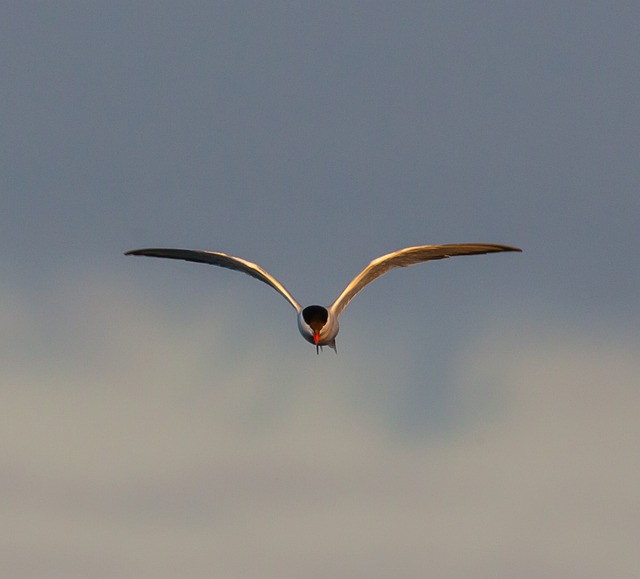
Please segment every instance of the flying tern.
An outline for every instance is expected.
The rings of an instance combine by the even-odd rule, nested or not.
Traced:
[[[382,256],[375,259],[354,278],[330,306],[312,305],[303,307],[296,301],[283,284],[259,266],[249,261],[220,252],[185,249],[159,248],[138,249],[126,252],[125,255],[136,255],[183,260],[214,265],[242,272],[267,284],[283,296],[297,312],[297,324],[302,337],[316,347],[316,353],[326,345],[337,351],[335,342],[339,329],[338,318],[350,301],[368,284],[391,269],[399,267],[405,267],[424,262],[462,255],[474,255],[501,252],[522,251],[516,247],[494,244],[465,243],[461,244],[426,245],[404,248]]]

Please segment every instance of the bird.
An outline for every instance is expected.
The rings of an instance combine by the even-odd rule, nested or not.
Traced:
[[[315,346],[317,355],[325,345],[337,352],[336,337],[339,331],[338,318],[353,298],[371,282],[393,268],[405,267],[429,261],[464,255],[475,255],[502,252],[522,252],[520,248],[506,245],[473,243],[461,243],[459,244],[425,245],[404,248],[381,256],[370,262],[346,287],[330,306],[314,305],[303,307],[279,281],[257,264],[222,252],[186,249],[166,248],[148,248],[127,251],[124,255],[143,256],[181,260],[218,266],[244,273],[267,284],[284,297],[296,311],[298,330],[305,340]]]

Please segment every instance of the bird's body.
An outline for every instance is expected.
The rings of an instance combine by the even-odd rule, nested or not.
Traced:
[[[521,250],[515,247],[492,244],[450,244],[446,245],[428,245],[405,248],[375,259],[351,281],[336,300],[329,306],[311,305],[303,308],[281,283],[259,266],[246,260],[219,252],[183,249],[155,248],[128,251],[125,255],[139,255],[183,260],[214,265],[242,272],[263,282],[270,286],[283,296],[297,312],[298,329],[305,340],[316,346],[317,351],[326,345],[336,350],[335,340],[339,330],[338,318],[346,306],[366,285],[392,268],[405,267],[419,263],[461,255],[472,255]]]

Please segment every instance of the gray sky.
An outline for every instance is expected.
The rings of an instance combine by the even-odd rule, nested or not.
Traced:
[[[640,196],[639,11],[635,3],[383,2],[23,2],[6,2],[1,10],[0,195],[0,408],[0,559],[7,577],[318,577],[338,576],[471,578],[488,577],[637,577],[640,572],[640,429],[639,234]],[[280,279],[301,303],[329,303],[371,258],[408,245],[467,241],[518,244],[525,253],[453,259],[390,273],[359,294],[342,316],[338,350],[318,356],[298,335],[292,310],[278,294],[245,276],[207,266],[123,257],[124,250],[151,245],[221,250],[256,262]]]

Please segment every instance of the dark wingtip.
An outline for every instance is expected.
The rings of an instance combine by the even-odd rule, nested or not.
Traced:
[[[514,246],[502,245],[494,245],[494,251],[503,252],[522,252],[522,249],[518,247]]]

